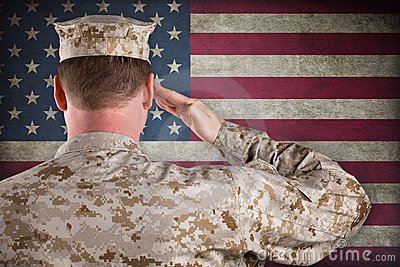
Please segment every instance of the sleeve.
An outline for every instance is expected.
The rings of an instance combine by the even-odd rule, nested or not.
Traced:
[[[334,251],[338,243],[342,244],[359,230],[366,219],[371,208],[371,204],[365,192],[355,177],[343,170],[339,164],[330,158],[312,149],[293,142],[280,142],[272,140],[266,132],[259,131],[248,127],[225,121],[221,126],[213,144],[230,164],[235,166],[237,191],[240,205],[240,213],[244,237],[253,249],[260,259],[286,264],[303,265],[308,265],[316,263]]]

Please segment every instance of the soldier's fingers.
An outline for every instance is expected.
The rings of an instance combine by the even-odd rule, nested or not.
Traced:
[[[166,88],[165,88],[158,84],[154,84],[153,89],[154,87],[154,98],[163,100],[164,99],[169,97],[169,96],[172,92],[173,91]]]
[[[158,99],[164,102],[166,104],[172,107],[174,107],[179,106],[177,104],[173,103],[170,101],[168,100],[170,99]]]
[[[156,104],[163,108],[172,108],[176,109],[175,108],[171,106],[165,101],[160,99],[156,99],[155,102],[156,100]]]
[[[156,104],[162,108],[163,109],[167,111],[172,114],[178,118],[180,118],[177,112],[176,111],[175,107],[172,107],[170,106],[162,100],[156,99]]]
[[[175,106],[183,104],[189,104],[192,102],[191,98],[185,96],[177,92],[163,87],[159,84],[154,84],[154,97],[155,99],[168,100],[169,103],[175,105]]]
[[[169,89],[164,87],[160,84],[158,83],[154,83],[153,87],[154,89],[154,95],[160,98],[162,98],[164,99],[169,96],[172,92],[173,91]]]
[[[187,105],[193,102],[194,101],[190,98],[186,96],[175,91],[173,91],[173,93],[165,100],[167,100],[171,103],[175,104],[176,106],[181,105]]]
[[[167,89],[164,87],[159,83],[153,83],[154,91],[155,94],[160,93],[158,92],[165,90],[163,89]]]

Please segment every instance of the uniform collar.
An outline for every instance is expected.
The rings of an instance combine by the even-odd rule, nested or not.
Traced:
[[[58,157],[63,154],[74,151],[90,150],[107,149],[117,149],[132,152],[143,155],[147,157],[142,150],[139,144],[132,138],[125,135],[120,134],[112,132],[89,132],[80,134],[68,140],[59,147],[54,157]]]

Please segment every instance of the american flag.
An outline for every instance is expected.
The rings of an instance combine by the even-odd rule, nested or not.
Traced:
[[[121,15],[147,21],[155,21],[158,25],[150,40],[152,69],[163,86],[199,99],[227,120],[265,131],[275,140],[294,141],[314,148],[338,161],[343,167],[362,182],[373,203],[371,214],[359,234],[318,266],[354,266],[367,264],[373,266],[398,266],[400,259],[400,196],[399,191],[400,153],[400,3],[393,0],[333,1],[255,0],[217,1],[153,0],[128,1],[96,0],[87,1],[67,0],[16,0],[0,2],[0,180],[51,158],[61,143],[66,140],[65,122],[53,99],[53,80],[58,64],[58,37],[51,24],[55,21],[62,21],[86,15],[99,14]],[[154,102],[141,137],[141,146],[151,159],[168,161],[187,167],[202,164],[226,164],[219,153],[196,137],[183,122],[160,108]]]

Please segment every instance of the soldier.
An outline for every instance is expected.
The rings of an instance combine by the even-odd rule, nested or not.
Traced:
[[[314,150],[295,143],[279,142],[270,139],[267,133],[226,121],[206,107],[200,100],[187,97],[153,82],[154,75],[150,72],[148,39],[156,24],[115,16],[93,15],[56,23],[55,28],[60,38],[60,63],[55,80],[55,99],[59,109],[63,111],[68,128],[68,139],[58,150],[54,158],[24,172],[2,181],[0,187],[0,264],[8,266],[262,266],[268,261],[297,265],[309,265],[319,261],[335,249],[336,242],[355,235],[366,219],[371,207],[368,197],[356,178],[342,169],[334,160]],[[159,106],[181,119],[204,141],[218,149],[231,166],[207,165],[186,168],[170,163],[150,160],[139,146],[139,137],[154,97]]]

